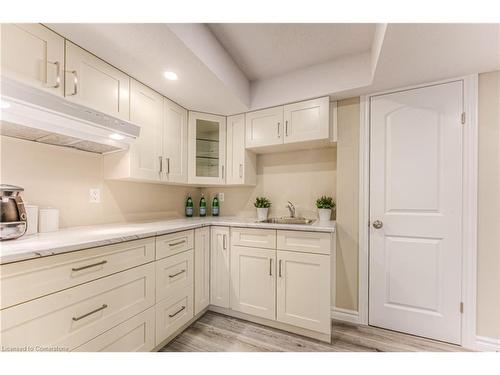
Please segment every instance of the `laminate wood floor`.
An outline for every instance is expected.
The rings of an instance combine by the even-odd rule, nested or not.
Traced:
[[[463,351],[461,347],[401,333],[368,326],[357,325],[336,321],[332,321],[332,343],[330,344],[235,318],[212,312],[207,312],[172,341],[160,350],[166,352],[402,352],[413,352],[430,351],[434,352]]]

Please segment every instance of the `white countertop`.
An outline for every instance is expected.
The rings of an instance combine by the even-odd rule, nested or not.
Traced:
[[[317,222],[307,225],[258,223],[255,218],[225,217],[209,217],[203,218],[196,217],[159,221],[131,223],[122,223],[75,227],[63,229],[56,232],[35,234],[12,240],[0,242],[0,264],[8,263],[52,255],[99,246],[103,246],[122,242],[165,234],[212,225],[272,229],[325,232],[334,233],[336,226],[335,221],[325,222]]]

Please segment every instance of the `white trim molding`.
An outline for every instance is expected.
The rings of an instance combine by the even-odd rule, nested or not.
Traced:
[[[500,339],[491,338],[482,336],[476,336],[476,342],[475,349],[479,351],[489,351],[500,352]]]
[[[359,307],[359,321],[363,324],[368,324],[369,298],[369,193],[370,115],[370,101],[372,96],[433,85],[456,81],[463,81],[463,101],[465,116],[465,124],[463,128],[463,198],[462,207],[463,211],[462,234],[462,300],[464,308],[462,318],[461,333],[462,331],[461,344],[464,348],[475,349],[479,346],[491,348],[497,348],[498,343],[496,339],[476,338],[476,304],[477,282],[477,182],[478,160],[478,121],[477,117],[478,95],[478,74],[472,75],[395,89],[363,96],[360,99],[359,182]]]
[[[356,324],[361,324],[360,319],[359,312],[354,310],[340,308],[336,307],[332,307],[331,312],[331,317],[332,319],[346,322]]]

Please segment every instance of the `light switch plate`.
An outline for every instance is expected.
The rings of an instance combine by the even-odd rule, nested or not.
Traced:
[[[90,188],[89,191],[89,202],[92,203],[100,203],[101,199],[100,190],[99,188]]]
[[[224,202],[224,193],[218,193],[218,198],[220,202]]]

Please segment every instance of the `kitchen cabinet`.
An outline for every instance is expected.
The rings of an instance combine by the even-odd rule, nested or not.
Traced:
[[[227,117],[227,155],[226,160],[227,166],[226,185],[256,185],[256,155],[252,152],[245,149],[245,114],[240,115],[232,116]]]
[[[330,334],[330,256],[278,250],[277,255],[277,300],[276,312],[278,321],[307,329]]]
[[[188,182],[195,184],[221,185],[225,183],[226,136],[226,117],[190,111],[189,116],[188,139]]]
[[[64,38],[40,24],[1,24],[1,44],[2,48],[0,69],[2,75],[24,83],[34,87],[60,96],[64,96],[64,84],[63,80],[64,70]]]
[[[260,317],[275,320],[276,276],[276,250],[236,246],[231,246],[231,296],[230,300],[232,309],[238,311]]]
[[[260,147],[278,145],[283,144],[284,131],[283,122],[283,106],[282,106],[246,113],[245,117],[246,137],[246,148],[251,149]]]
[[[181,289],[192,287],[194,278],[193,274],[194,270],[193,263],[194,263],[193,254],[193,250],[189,250],[163,259],[155,262],[156,274],[156,303],[171,296]]]
[[[130,97],[129,93],[130,81],[129,76],[90,53],[70,42],[66,40],[65,85],[65,96],[68,100],[97,110],[109,115],[129,120],[129,103]]]
[[[195,229],[194,262],[195,273],[194,280],[194,315],[198,314],[209,305],[210,301],[210,228],[208,227]]]
[[[166,98],[164,98],[163,123],[163,150],[164,164],[163,168],[164,172],[164,181],[172,183],[187,183],[188,179],[188,135],[187,120],[188,114],[187,110]]]
[[[276,249],[276,230],[272,229],[248,228],[232,228],[231,233],[231,245],[244,246],[256,248]]]
[[[210,287],[210,304],[221,307],[228,308],[230,307],[230,272],[229,229],[228,227],[213,226],[211,230],[211,254]]]
[[[284,143],[304,142],[318,140],[328,140],[330,135],[329,120],[329,96],[317,99],[309,100],[296,103],[290,104],[284,106]]]

